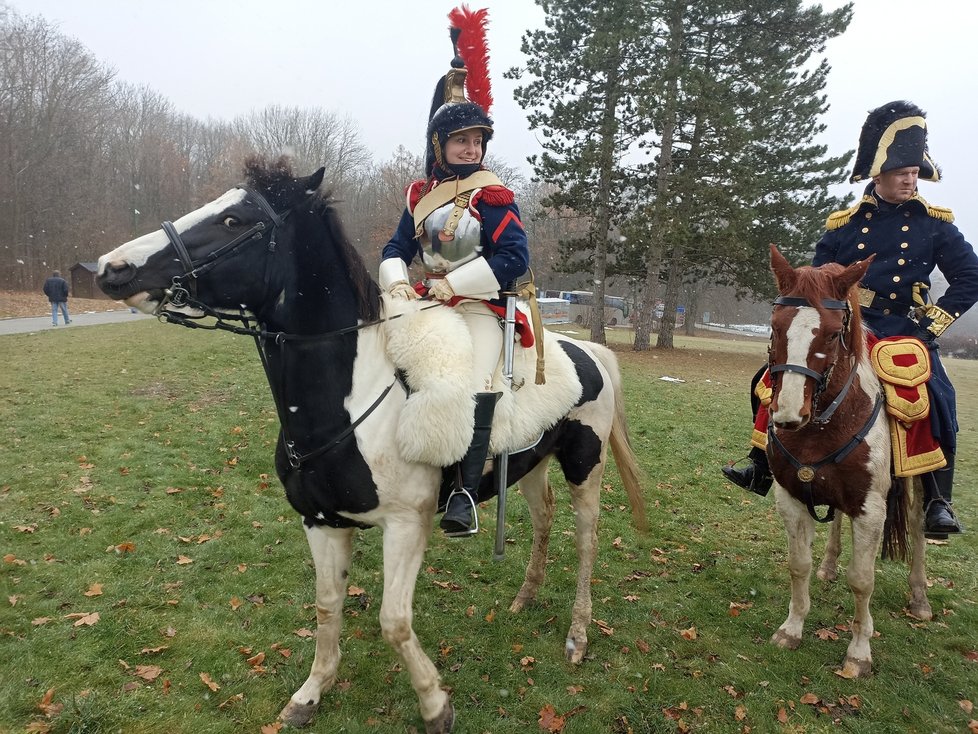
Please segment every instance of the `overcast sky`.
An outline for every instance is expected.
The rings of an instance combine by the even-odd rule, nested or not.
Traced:
[[[201,119],[232,117],[269,104],[322,108],[354,118],[376,162],[387,160],[399,144],[420,154],[434,82],[447,68],[451,53],[446,20],[453,0],[372,0],[364,3],[333,0],[169,0],[151,3],[129,0],[7,0],[18,13],[42,15],[89,48],[102,61],[115,69],[120,80],[151,87],[170,100],[177,109]],[[978,170],[975,131],[978,120],[978,56],[973,28],[978,15],[978,4],[968,0],[856,0],[853,20],[844,36],[830,42],[826,52],[832,67],[826,91],[831,108],[824,120],[828,127],[824,141],[835,155],[855,147],[867,110],[894,99],[910,99],[928,113],[930,152],[944,173],[941,184],[921,183],[921,194],[930,201],[953,208],[958,225],[973,244],[978,243],[978,213],[975,209],[976,188],[969,175]],[[528,171],[524,158],[541,150],[512,94],[513,83],[501,77],[506,68],[522,65],[521,38],[526,29],[542,25],[543,11],[530,0],[472,0],[470,6],[490,8],[490,69],[494,86],[496,133],[489,150],[510,164]],[[840,7],[840,0],[826,0],[825,8]],[[846,185],[839,194],[857,189]]]

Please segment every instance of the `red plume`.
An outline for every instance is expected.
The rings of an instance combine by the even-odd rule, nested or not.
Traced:
[[[486,31],[488,23],[488,9],[472,11],[464,4],[448,13],[451,27],[459,29],[458,55],[462,58],[467,70],[465,86],[468,100],[477,104],[489,115],[493,101],[491,85],[488,69],[488,47],[486,37]]]

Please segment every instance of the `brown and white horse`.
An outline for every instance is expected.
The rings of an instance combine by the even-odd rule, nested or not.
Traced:
[[[412,369],[393,358],[392,340],[415,345],[430,357],[426,366],[413,365],[421,383],[465,356],[448,334],[460,317],[445,306],[398,305],[385,299],[346,238],[331,203],[317,194],[324,171],[296,179],[284,160],[271,165],[257,159],[248,164],[248,182],[156,231],[121,245],[99,259],[98,283],[108,295],[172,322],[226,329],[255,337],[281,422],[275,465],[291,506],[301,514],[316,570],[316,651],[310,674],[279,716],[297,727],[310,722],[324,692],[335,683],[340,659],[339,638],[355,529],[374,526],[383,530],[384,590],[379,622],[385,640],[397,651],[411,679],[428,733],[452,731],[455,710],[413,628],[413,594],[444,481],[440,466],[411,459],[400,438],[427,435],[431,441],[457,439],[438,417],[423,412],[401,426],[420,392],[408,393]],[[492,425],[497,451],[510,450],[508,479],[519,484],[532,516],[534,538],[524,582],[510,608],[517,612],[534,599],[544,579],[555,500],[546,475],[551,456],[557,459],[567,480],[575,513],[578,562],[577,592],[566,640],[565,657],[575,664],[584,658],[591,615],[591,577],[596,552],[600,486],[609,445],[628,495],[636,525],[643,526],[645,517],[636,461],[628,442],[617,361],[605,347],[547,334],[536,335],[546,340],[547,384],[535,385],[536,358],[531,350],[521,350],[514,366],[515,392],[501,400],[496,415],[519,428]],[[466,384],[455,411],[467,417],[470,438],[473,403]],[[479,495],[484,500],[496,490],[493,472],[485,473]],[[500,440],[523,433],[514,445],[499,447]],[[529,408],[505,407],[506,399]]]
[[[833,523],[819,577],[834,581],[841,544],[841,512],[851,518],[853,550],[846,576],[855,600],[851,639],[841,673],[845,678],[869,675],[872,664],[870,642],[875,628],[869,606],[875,583],[875,559],[883,541],[889,494],[897,491],[887,530],[893,533],[885,545],[897,551],[907,548],[906,533],[912,540],[909,612],[926,621],[933,616],[926,594],[921,482],[891,479],[891,441],[880,382],[870,362],[855,289],[872,260],[868,259],[845,267],[836,263],[794,269],[772,244],[771,263],[780,295],[774,302],[769,360],[773,394],[770,409],[768,457],[775,480],[775,500],[787,533],[791,596],[788,617],[770,640],[782,648],[795,649],[801,644],[804,623],[810,608],[809,588],[815,521]],[[830,507],[825,517],[818,517],[816,506]]]

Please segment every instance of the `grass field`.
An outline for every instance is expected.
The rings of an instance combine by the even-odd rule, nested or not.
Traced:
[[[594,614],[588,658],[575,668],[562,660],[576,569],[570,507],[559,473],[552,475],[560,506],[540,603],[515,616],[508,612],[528,557],[529,517],[517,493],[510,496],[505,561],[491,562],[496,503],[484,505],[480,536],[460,542],[434,532],[416,592],[415,630],[453,694],[459,732],[884,732],[978,732],[971,702],[978,702],[978,491],[978,362],[948,361],[959,394],[960,442],[956,509],[970,533],[927,549],[934,622],[922,623],[906,614],[906,567],[891,562],[879,564],[875,597],[874,677],[854,682],[835,675],[847,646],[851,598],[845,583],[813,582],[813,606],[801,650],[787,653],[766,642],[788,612],[785,537],[773,504],[723,482],[719,467],[745,453],[749,426],[747,382],[764,357],[766,342],[678,338],[678,350],[636,354],[620,346],[632,440],[647,477],[645,488],[652,530],[641,536],[630,527],[625,497],[613,470],[606,475],[598,561],[593,578]],[[0,337],[0,448],[0,732],[276,732],[275,716],[307,674],[312,656],[313,572],[299,520],[286,503],[271,466],[278,421],[251,341],[230,335],[200,333],[143,322]],[[380,636],[380,532],[359,531],[344,620],[339,684],[325,696],[312,732],[423,732],[410,680]]]

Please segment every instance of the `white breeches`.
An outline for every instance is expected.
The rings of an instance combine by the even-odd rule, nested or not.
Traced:
[[[464,320],[470,332],[473,344],[473,369],[472,382],[473,392],[491,392],[493,377],[498,364],[503,344],[504,335],[499,317],[494,313],[481,301],[462,301],[454,307]]]

